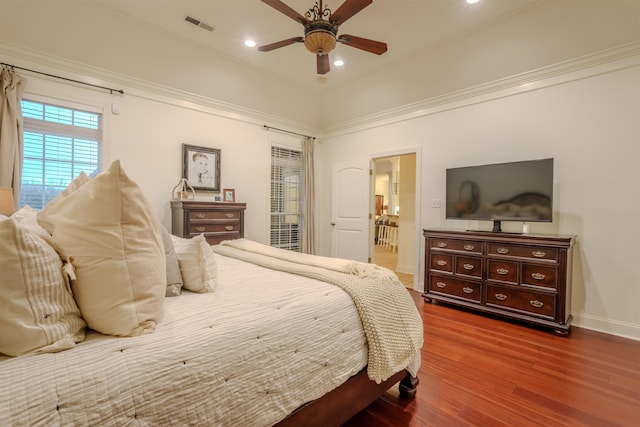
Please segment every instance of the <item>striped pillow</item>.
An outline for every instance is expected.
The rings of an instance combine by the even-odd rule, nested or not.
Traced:
[[[10,356],[16,356],[35,351],[44,352],[53,352],[67,349],[84,340],[85,325],[62,270],[62,261],[54,249],[36,232],[30,230],[28,224],[13,218],[0,217],[0,306],[0,353]]]

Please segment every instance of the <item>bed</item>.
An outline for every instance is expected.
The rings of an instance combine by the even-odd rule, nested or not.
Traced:
[[[11,218],[0,218],[2,308],[4,313],[29,314],[20,321],[22,338],[12,348],[8,331],[18,330],[15,322],[0,313],[0,353],[0,374],[0,419],[8,426],[94,425],[105,426],[201,425],[236,426],[339,425],[400,380],[401,395],[415,396],[422,341],[422,322],[411,297],[390,271],[372,265],[290,253],[245,240],[226,242],[212,249],[203,238],[185,239],[168,236],[174,246],[167,245],[167,234],[149,212],[148,204],[117,164],[105,172],[109,189],[98,187],[103,175],[73,183],[60,199],[36,215],[28,211]],[[25,274],[26,257],[11,264],[12,249],[26,242],[39,244],[55,262],[55,267],[71,278],[56,288],[65,309],[51,310],[51,302],[34,304],[33,291],[19,289],[5,279],[10,274]],[[102,205],[100,199],[113,190],[117,195],[117,224],[96,226],[95,218],[114,204],[113,199]],[[114,262],[108,250],[124,253],[124,267],[102,264]],[[173,254],[183,282],[170,281]],[[132,279],[116,300],[111,295],[119,292],[120,274]],[[67,328],[61,332],[50,327],[52,317]],[[37,348],[19,348],[22,343],[39,341]],[[78,203],[89,196],[91,203],[80,210]],[[99,230],[100,235],[87,238],[88,229]],[[118,232],[121,244],[108,244]],[[75,233],[83,237],[81,242],[67,235]],[[90,288],[98,280],[104,280],[97,290]],[[87,206],[99,205],[94,212],[87,212]],[[28,324],[39,318],[40,325]],[[105,245],[99,252],[91,248]],[[138,241],[149,237],[144,246]]]

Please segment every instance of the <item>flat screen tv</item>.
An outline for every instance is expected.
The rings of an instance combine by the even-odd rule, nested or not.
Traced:
[[[451,168],[446,170],[446,219],[481,220],[493,221],[493,232],[501,232],[501,221],[538,222],[551,222],[553,213],[553,158]]]

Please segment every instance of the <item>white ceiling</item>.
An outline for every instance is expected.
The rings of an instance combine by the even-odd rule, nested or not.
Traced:
[[[316,60],[314,55],[306,50],[301,42],[269,52],[260,52],[255,48],[246,48],[243,43],[246,38],[253,38],[258,46],[303,35],[302,25],[258,0],[92,0],[92,3],[115,10],[144,25],[149,25],[206,48],[214,55],[221,55],[300,83],[315,86],[320,76],[316,74]],[[341,68],[332,65],[324,83],[330,85],[342,84],[408,59],[424,50],[485,26],[544,0],[482,0],[471,6],[464,0],[373,0],[375,1],[342,25],[338,34],[350,34],[388,43],[388,51],[380,56],[339,44],[330,55],[331,60],[344,59],[345,65]],[[302,15],[315,4],[315,0],[283,0],[283,2]],[[215,28],[211,33],[184,20],[187,14]],[[342,4],[343,0],[325,2],[333,11]]]

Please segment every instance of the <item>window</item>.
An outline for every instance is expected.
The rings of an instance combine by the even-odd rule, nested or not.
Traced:
[[[300,252],[302,251],[303,201],[304,177],[303,169],[302,152],[284,148],[272,146],[271,151],[271,212],[270,235],[270,245],[279,248]]]
[[[40,209],[67,187],[70,182],[83,171],[91,176],[101,171],[102,125],[102,115],[99,113],[23,99],[21,103],[24,120],[24,142],[23,165],[20,196],[20,207],[28,205],[35,209]]]

